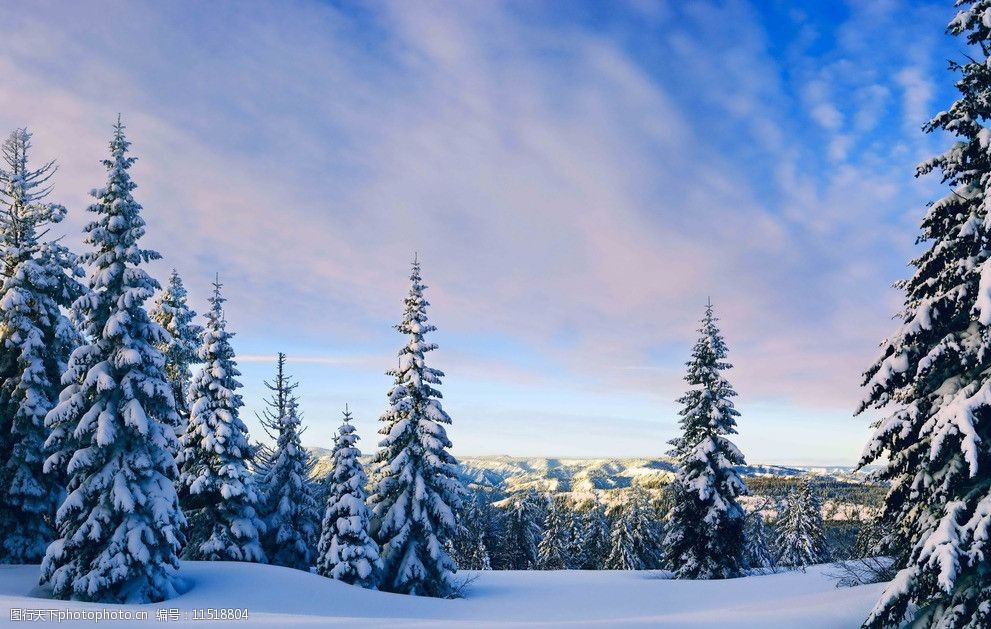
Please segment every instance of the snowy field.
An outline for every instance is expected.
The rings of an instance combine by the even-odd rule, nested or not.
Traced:
[[[81,620],[60,623],[62,627],[123,627],[162,626],[239,627],[352,626],[375,627],[554,627],[587,626],[598,627],[759,628],[844,629],[858,627],[880,594],[883,585],[838,589],[825,574],[830,566],[811,567],[807,573],[795,572],[722,581],[678,581],[659,579],[657,573],[602,571],[526,571],[462,572],[463,576],[478,576],[468,587],[466,598],[457,600],[428,599],[369,591],[295,570],[264,565],[221,562],[183,562],[183,572],[191,589],[179,597],[162,604],[120,607],[45,600],[37,586],[38,566],[0,566],[0,626],[23,626],[28,623],[11,622],[11,609],[124,609],[148,611],[147,621]],[[192,611],[222,608],[247,608],[248,620],[185,620]],[[178,621],[162,622],[155,620],[158,609],[180,609]]]

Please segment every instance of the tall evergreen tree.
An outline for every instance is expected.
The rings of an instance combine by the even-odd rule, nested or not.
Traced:
[[[538,547],[543,534],[543,523],[545,516],[545,505],[538,494],[530,489],[511,499],[507,510],[505,528],[505,569],[524,570],[536,568],[538,559]]]
[[[441,393],[436,388],[444,373],[426,365],[425,354],[438,346],[425,340],[425,335],[436,329],[428,321],[419,262],[413,261],[410,292],[405,300],[403,319],[395,328],[408,339],[400,351],[397,369],[388,372],[395,380],[389,395],[389,409],[382,417],[380,452],[376,455],[375,488],[370,500],[373,511],[373,529],[381,547],[384,566],[382,588],[394,592],[440,597],[451,595],[455,584],[456,565],[445,548],[457,532],[456,514],[465,491],[458,475],[457,462],[448,450],[452,445],[443,426],[452,421],[440,404]]]
[[[864,449],[861,464],[883,463],[881,478],[890,485],[881,517],[884,526],[892,532],[891,547],[903,550],[897,560],[900,570],[864,623],[870,628],[899,626],[907,617],[918,628],[962,629],[991,626],[991,575],[989,530],[991,522],[991,356],[991,226],[988,188],[991,178],[987,98],[991,83],[988,67],[991,44],[991,1],[959,0],[959,12],[947,29],[972,47],[965,63],[950,62],[950,69],[961,76],[955,85],[961,96],[924,126],[925,132],[945,132],[955,137],[950,149],[918,166],[917,176],[940,170],[942,181],[950,187],[947,195],[928,206],[917,241],[928,248],[911,262],[915,274],[895,285],[906,293],[898,329],[881,344],[880,356],[863,376],[866,393],[858,412],[871,408],[892,410],[873,424],[874,432]]]
[[[263,547],[270,563],[307,571],[314,561],[313,549],[320,534],[320,510],[316,500],[318,488],[312,478],[313,460],[301,442],[302,427],[297,398],[293,391],[298,384],[290,382],[284,371],[285,354],[279,353],[276,382],[268,387],[273,390],[273,398],[269,401],[270,417],[263,424],[270,437],[275,440],[274,448],[266,454],[260,481],[263,497],[263,514],[267,532],[262,536]]]
[[[55,534],[51,525],[64,492],[57,474],[43,474],[43,446],[48,435],[43,418],[57,404],[61,376],[73,348],[78,344],[78,334],[61,311],[81,295],[84,289],[75,277],[82,274],[74,255],[57,243],[43,241],[45,231],[65,217],[65,207],[45,200],[51,191],[50,180],[57,167],[51,161],[36,169],[29,167],[30,134],[24,129],[17,129],[3,142],[0,169],[0,344],[0,522],[0,563],[38,563]]]
[[[88,208],[97,218],[85,227],[86,241],[93,249],[79,258],[91,266],[88,292],[75,302],[85,321],[86,343],[73,351],[61,383],[65,385],[58,404],[45,418],[52,431],[45,445],[54,452],[45,462],[46,473],[67,473],[69,495],[57,511],[57,538],[48,548],[42,566],[42,581],[50,583],[55,597],[104,602],[155,602],[174,596],[179,550],[183,544],[185,520],[180,509],[174,485],[178,472],[174,461],[176,412],[173,396],[162,369],[163,357],[154,345],[167,341],[167,332],[150,320],[144,304],[160,286],[140,266],[159,257],[157,253],[139,247],[145,224],[132,193],[135,187],[128,171],[135,159],[127,155],[129,144],[119,119],[110,144],[111,158],[103,162],[109,172],[106,187],[93,191],[96,202]]]
[[[671,454],[677,458],[680,468],[673,484],[674,502],[666,542],[666,562],[674,569],[676,578],[695,579],[733,578],[742,574],[743,534],[745,515],[736,498],[748,491],[734,467],[744,463],[744,456],[726,436],[736,433],[736,419],[739,415],[732,402],[735,392],[723,373],[732,366],[726,360],[728,349],[718,327],[711,302],[706,307],[685,379],[692,387],[678,402],[684,407],[680,410],[682,435],[670,443],[674,446]]]
[[[537,568],[544,570],[561,570],[566,569],[570,561],[568,553],[571,528],[571,519],[567,507],[560,497],[554,497],[548,494],[546,497],[547,507],[542,536],[538,545]]]
[[[336,437],[332,454],[333,466],[330,476],[330,484],[317,552],[316,572],[324,576],[368,588],[375,587],[381,565],[378,546],[370,535],[370,511],[366,503],[365,487],[367,478],[359,458],[361,454],[356,444],[359,438],[351,421],[351,412],[345,407],[343,422]]]
[[[634,487],[631,491],[627,502],[614,522],[611,533],[610,551],[604,567],[613,570],[634,570],[655,569],[660,567],[663,541],[663,537],[659,517],[650,502],[649,497],[641,487]]]
[[[777,535],[775,544],[778,565],[791,567],[803,567],[825,562],[829,559],[824,537],[823,521],[819,497],[811,480],[806,480],[800,492],[794,492],[788,497],[784,511],[776,525]]]
[[[253,450],[248,438],[248,429],[238,415],[243,402],[237,391],[242,385],[237,379],[239,374],[231,341],[234,334],[227,329],[219,278],[215,283],[198,357],[203,363],[189,387],[190,416],[187,428],[181,439],[178,460],[181,470],[178,486],[181,503],[189,518],[189,542],[183,554],[186,558],[199,560],[264,562],[266,558],[259,540],[264,528],[258,513],[259,497],[249,465]]]
[[[204,328],[194,323],[196,312],[189,308],[187,301],[187,292],[177,271],[173,268],[168,283],[158,297],[150,313],[151,318],[166,330],[172,338],[169,342],[160,345],[159,349],[165,357],[165,373],[176,400],[177,413],[181,420],[180,425],[176,427],[178,436],[183,435],[189,418],[189,407],[187,397],[192,375],[190,366],[196,361]]]

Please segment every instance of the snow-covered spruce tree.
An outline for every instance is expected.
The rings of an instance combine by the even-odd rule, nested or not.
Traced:
[[[775,559],[771,547],[768,530],[763,515],[757,510],[747,515],[745,531],[745,544],[743,562],[746,569],[751,570],[760,570],[770,568],[775,565]]]
[[[583,527],[581,563],[576,567],[587,570],[595,570],[603,568],[611,549],[610,525],[604,505],[597,500],[585,514],[582,515],[581,522]]]
[[[351,421],[351,412],[345,407],[343,421],[336,437],[332,454],[333,468],[330,474],[330,484],[317,552],[316,571],[323,576],[368,588],[374,588],[377,584],[378,573],[381,568],[378,546],[369,534],[370,511],[367,505],[365,488],[367,478],[359,458],[361,454],[356,444],[359,438]]]
[[[726,436],[736,433],[736,419],[739,415],[732,402],[735,392],[723,373],[732,366],[725,361],[728,351],[709,301],[699,329],[700,336],[694,347],[685,380],[693,387],[678,401],[684,407],[680,410],[682,435],[671,442],[674,447],[670,454],[678,459],[679,469],[673,485],[674,502],[665,544],[666,564],[674,570],[676,579],[714,579],[735,577],[742,575],[743,534],[745,515],[736,498],[748,491],[734,467],[744,463],[744,456]]]
[[[828,555],[824,537],[823,524],[820,500],[811,480],[807,479],[800,492],[793,492],[787,499],[784,511],[776,524],[777,535],[775,545],[778,565],[802,568],[827,561]]]
[[[534,490],[528,490],[510,500],[505,521],[505,539],[506,569],[523,570],[534,569],[537,564],[539,543],[542,538],[546,504]]]
[[[610,550],[604,565],[605,569],[616,570],[641,570],[658,568],[661,562],[663,538],[659,517],[650,502],[649,497],[642,488],[635,486],[630,492],[627,502],[614,522],[611,533]]]
[[[483,501],[485,497],[478,492],[474,492],[470,499],[463,501],[463,508],[460,514],[458,535],[452,540],[453,555],[460,569],[487,570],[491,569],[491,557],[486,540],[491,528],[491,514]]]
[[[582,569],[587,560],[587,541],[586,537],[588,533],[587,527],[588,523],[578,504],[566,505],[567,509],[565,513],[567,517],[567,535],[565,555],[567,560],[566,567],[570,569]]]
[[[463,566],[467,569],[482,570],[492,570],[490,553],[483,537],[478,537],[474,552],[468,555],[466,564]]]
[[[262,424],[275,442],[274,448],[266,455],[260,482],[263,496],[263,514],[266,530],[262,538],[263,547],[270,563],[307,571],[313,563],[315,546],[320,534],[320,509],[316,499],[318,491],[317,483],[312,479],[313,459],[301,443],[302,428],[297,399],[292,390],[295,386],[284,375],[285,354],[279,353],[277,386],[281,382],[287,386],[276,393],[270,405],[278,404],[280,395],[285,408],[284,415]]]
[[[43,241],[45,230],[64,219],[65,207],[45,201],[52,188],[48,183],[56,168],[53,161],[33,170],[29,165],[30,135],[24,128],[13,131],[3,144],[0,168],[0,355],[0,563],[38,563],[55,534],[51,525],[64,493],[57,474],[43,474],[43,446],[47,438],[44,417],[57,404],[61,376],[73,348],[78,344],[78,334],[60,309],[68,306],[85,291],[75,277],[82,274],[74,255],[57,243]]]
[[[237,391],[241,386],[231,338],[235,335],[227,329],[219,278],[215,283],[198,357],[203,363],[189,386],[190,419],[181,440],[178,461],[181,467],[178,489],[181,503],[189,520],[189,542],[184,551],[184,558],[200,560],[265,562],[266,558],[260,543],[260,535],[265,528],[258,514],[259,497],[249,463],[253,450],[248,438],[248,429],[238,415],[243,402]]]
[[[495,569],[500,546],[505,543],[502,512],[491,504],[489,495],[479,493],[479,499],[477,503],[483,523],[483,534],[472,565],[481,565],[479,569],[484,570]],[[484,549],[484,556],[481,554]]]
[[[458,516],[458,533],[451,541],[452,555],[460,569],[478,570],[491,568],[491,559],[485,538],[489,532],[490,524],[489,520],[490,515],[483,502],[484,497],[480,492],[472,491],[470,497],[462,500],[462,508]]]
[[[168,283],[158,297],[150,313],[151,318],[169,332],[172,340],[158,346],[165,358],[165,375],[172,388],[176,403],[177,412],[182,422],[176,428],[179,436],[185,433],[185,425],[189,417],[187,395],[192,376],[190,367],[197,359],[203,328],[193,322],[197,313],[188,307],[187,292],[177,271],[173,268]]]
[[[494,570],[499,560],[497,556],[500,552],[500,546],[505,543],[505,533],[503,511],[495,507],[491,502],[492,496],[487,490],[479,490],[476,494],[476,505],[483,524],[482,539],[489,561],[489,566]]]
[[[543,570],[564,570],[570,562],[568,553],[571,529],[571,520],[568,508],[561,498],[549,495],[545,497],[547,507],[542,536],[538,545],[537,562],[537,568]]]
[[[459,509],[465,490],[458,475],[457,462],[448,450],[452,445],[443,426],[452,422],[440,403],[441,393],[434,387],[440,384],[443,373],[426,365],[425,354],[438,346],[425,340],[425,335],[436,329],[428,322],[419,262],[413,260],[410,291],[404,302],[404,315],[396,329],[408,339],[399,353],[398,367],[388,372],[396,380],[389,394],[389,410],[379,419],[384,425],[379,431],[384,437],[379,444],[382,449],[376,454],[375,487],[370,500],[373,512],[373,529],[380,545],[384,565],[382,589],[394,592],[437,597],[449,596],[455,586],[456,565],[445,549],[457,531],[456,513]]]
[[[157,602],[175,595],[179,548],[183,546],[185,519],[180,509],[174,484],[178,473],[172,452],[176,450],[174,398],[163,372],[164,359],[154,345],[167,341],[167,332],[150,320],[144,304],[160,286],[140,266],[159,257],[157,253],[139,247],[145,224],[132,192],[135,187],[128,171],[135,159],[127,155],[129,144],[118,119],[110,146],[111,158],[103,161],[109,172],[106,187],[91,192],[97,201],[87,209],[97,215],[85,228],[86,242],[93,249],[79,258],[90,265],[89,292],[78,299],[75,306],[84,317],[87,343],[72,351],[58,405],[45,417],[51,433],[45,445],[53,452],[45,463],[45,473],[66,473],[68,495],[56,513],[57,538],[49,545],[42,566],[42,582],[49,583],[56,598],[104,602]]]
[[[987,100],[991,84],[988,62],[991,43],[991,1],[959,0],[959,12],[947,29],[971,46],[965,63],[950,62],[951,70],[959,73],[959,98],[924,127],[925,132],[946,132],[956,138],[947,151],[919,165],[917,176],[940,170],[942,181],[950,187],[947,195],[928,206],[917,241],[928,248],[911,262],[915,274],[895,285],[906,293],[899,326],[881,345],[880,356],[864,374],[865,397],[858,410],[891,409],[888,415],[874,423],[874,432],[863,452],[861,464],[883,463],[880,478],[891,483],[881,515],[883,526],[892,531],[891,548],[902,550],[897,559],[900,570],[864,623],[869,628],[894,627],[909,619],[913,627],[951,629],[991,626],[991,563],[991,536],[991,371],[991,215],[989,209],[991,178],[991,136]]]

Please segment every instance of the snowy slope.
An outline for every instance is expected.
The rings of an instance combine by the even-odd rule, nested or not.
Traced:
[[[257,627],[333,626],[446,627],[564,627],[578,624],[597,627],[766,628],[840,629],[858,626],[881,592],[880,584],[839,590],[823,573],[828,567],[814,567],[806,573],[794,572],[722,581],[666,581],[649,572],[575,571],[461,573],[479,577],[467,587],[467,597],[459,600],[426,599],[369,591],[307,573],[274,566],[221,562],[183,562],[182,571],[191,589],[181,596],[164,604],[121,607],[36,599],[38,566],[0,566],[0,627],[8,623],[11,609],[124,609],[149,611],[149,619],[130,626],[156,625],[155,611],[176,607],[184,617],[192,609],[248,608],[249,620],[215,621],[182,620],[160,624],[164,626]],[[64,622],[58,626],[73,628],[94,627],[92,620]],[[99,626],[129,626],[125,623],[106,620]]]

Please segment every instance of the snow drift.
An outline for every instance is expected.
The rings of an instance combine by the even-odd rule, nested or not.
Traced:
[[[37,586],[38,566],[0,566],[0,625],[9,623],[12,609],[126,609],[148,611],[148,621],[100,621],[99,626],[153,626],[159,609],[179,609],[180,620],[161,624],[171,627],[206,625],[187,616],[193,610],[228,608],[248,609],[248,620],[208,621],[210,627],[378,626],[399,627],[497,627],[552,626],[711,628],[723,627],[760,628],[846,629],[859,626],[877,599],[883,584],[837,589],[827,574],[830,566],[817,566],[806,571],[718,581],[679,581],[662,579],[662,573],[623,571],[512,571],[458,572],[460,578],[476,579],[466,587],[467,598],[452,600],[422,598],[371,591],[293,569],[258,564],[226,562],[182,562],[182,576],[190,590],[176,598],[159,604],[115,606],[48,600]],[[59,626],[94,628],[93,621],[69,621]]]

